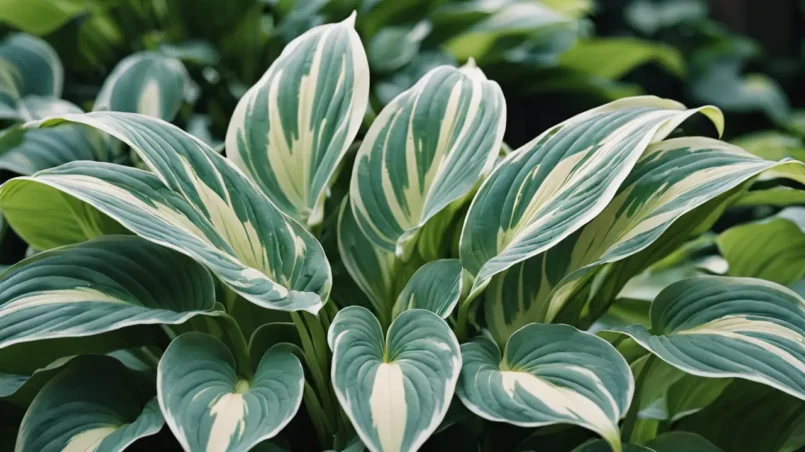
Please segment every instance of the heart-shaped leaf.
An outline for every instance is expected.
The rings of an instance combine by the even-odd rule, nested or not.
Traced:
[[[629,335],[642,346],[668,363],[686,372],[704,377],[721,378],[737,377],[769,385],[805,401],[805,300],[789,289],[771,282],[756,279],[701,276],[674,283],[663,290],[650,306],[651,329],[639,324],[617,330]]]
[[[446,322],[431,312],[419,309],[403,312],[392,323],[385,337],[379,322],[369,310],[359,306],[351,306],[340,311],[335,317],[328,333],[328,341],[333,353],[332,379],[337,397],[364,444],[374,452],[416,451],[438,427],[449,407],[461,366],[461,359],[458,342]]]
[[[413,87],[401,94],[383,109],[370,128],[356,156],[350,188],[350,201],[359,227],[376,246],[405,258],[414,248],[416,236],[425,223],[453,202],[465,196],[492,167],[502,141],[506,116],[505,100],[498,84],[487,80],[480,69],[470,65],[460,69],[444,66],[431,70]]]
[[[456,393],[463,403],[476,414],[491,421],[504,422],[523,427],[535,427],[561,423],[574,424],[598,432],[616,452],[621,450],[620,434],[618,423],[630,404],[634,389],[634,382],[629,366],[615,348],[603,339],[566,325],[530,324],[520,329],[509,338],[502,356],[498,346],[487,337],[479,336],[460,347],[464,363]]]
[[[88,355],[74,359],[54,378],[45,385],[33,401],[24,417],[18,433],[16,450],[21,452],[30,451],[54,452],[59,451],[122,451],[139,438],[155,434],[164,426],[164,420],[154,395],[153,386],[149,387],[141,379],[114,358]]]
[[[298,358],[283,344],[275,345],[264,354],[252,377],[244,376],[252,369],[236,369],[235,360],[229,349],[215,337],[202,333],[192,332],[181,335],[171,343],[159,363],[157,381],[159,405],[171,430],[185,450],[232,451],[247,451],[258,444],[277,435],[293,417],[301,404],[304,382],[304,371]]]

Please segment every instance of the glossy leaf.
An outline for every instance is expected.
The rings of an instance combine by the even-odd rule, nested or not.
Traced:
[[[617,350],[604,340],[566,325],[531,324],[524,327],[510,337],[502,355],[496,344],[482,335],[460,346],[464,363],[457,391],[459,398],[474,413],[488,420],[513,424],[522,427],[536,427],[561,423],[575,424],[594,431],[603,437],[615,451],[622,451],[618,420],[625,415],[634,391],[634,383],[629,366]]]
[[[359,37],[353,28],[355,17],[351,17],[343,22],[316,27],[289,43],[262,78],[242,98],[233,114],[226,137],[227,152],[233,162],[254,180],[268,197],[284,212],[301,223],[310,226],[318,225],[322,221],[326,192],[344,155],[354,139],[362,122],[368,101],[369,73],[367,59]]]
[[[703,377],[718,378],[736,377],[768,385],[805,400],[805,301],[795,293],[775,283],[756,279],[701,276],[681,281],[664,289],[651,305],[651,329],[638,325],[617,330],[629,335],[642,346],[668,363],[686,372]]]
[[[153,387],[149,388],[127,368],[113,358],[98,356],[84,356],[74,360],[41,390],[27,411],[20,427],[16,447],[17,451],[67,452],[91,450],[101,452],[122,451],[139,438],[156,434],[164,426],[164,419],[153,393]]]
[[[0,104],[4,104],[10,110],[16,110],[18,101],[25,96],[29,95],[50,96],[57,98],[61,97],[64,74],[62,63],[53,48],[43,40],[23,33],[12,33],[0,41]]]
[[[618,188],[628,175],[647,146],[662,139],[688,117],[699,111],[712,118],[720,132],[723,124],[720,112],[712,107],[688,110],[678,103],[653,97],[638,97],[616,101],[581,114],[547,131],[505,158],[479,189],[468,212],[461,238],[461,260],[463,267],[475,277],[470,299],[482,291],[493,276],[547,250],[562,241],[601,213],[617,194]]]
[[[173,120],[184,99],[184,92],[188,77],[187,71],[179,60],[153,52],[139,52],[130,55],[120,61],[106,78],[93,107],[95,111],[108,110],[143,114],[169,121]]]
[[[465,284],[462,277],[462,269],[458,259],[442,259],[425,264],[417,270],[408,282],[398,297],[394,309],[396,314],[413,309],[424,309],[432,312],[445,319],[452,313],[462,294],[462,289]]]
[[[30,178],[17,178],[6,183],[0,191],[0,202],[6,202],[15,185],[38,183],[48,185],[91,205],[142,237],[184,253],[206,265],[233,290],[251,302],[270,309],[318,311],[328,296],[331,284],[330,268],[320,244],[304,228],[277,209],[259,189],[230,162],[197,139],[164,121],[138,114],[111,112],[96,112],[49,120],[43,126],[55,125],[65,121],[89,125],[110,134],[130,146],[153,171],[148,172],[115,165],[90,162],[78,162],[39,173]]]
[[[296,413],[301,403],[304,383],[304,371],[298,358],[282,344],[274,346],[265,352],[252,378],[243,377],[244,369],[236,369],[234,356],[222,342],[207,334],[194,332],[181,335],[171,343],[159,363],[157,381],[159,405],[172,432],[185,450],[230,451],[246,451],[260,443],[277,435]]]
[[[338,400],[365,445],[372,451],[416,451],[439,426],[449,407],[461,366],[461,359],[458,342],[446,322],[431,312],[419,309],[404,312],[396,318],[385,335],[378,320],[365,307],[353,306],[341,310],[335,318],[328,333],[328,342],[333,353],[332,380]]]
[[[413,87],[397,97],[383,109],[370,128],[356,156],[350,187],[350,200],[355,217],[363,233],[378,247],[407,260],[415,245],[417,236],[426,223],[451,203],[464,197],[492,167],[502,141],[506,117],[505,100],[498,84],[487,80],[482,71],[471,64],[459,69],[442,66],[430,71]]]

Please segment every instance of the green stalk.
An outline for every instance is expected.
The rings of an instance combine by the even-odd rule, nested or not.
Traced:
[[[316,431],[321,446],[327,446],[336,433],[330,421],[329,417],[323,409],[316,395],[314,390],[307,381],[304,384],[303,399],[309,415]]]
[[[303,319],[298,313],[292,311],[291,316],[299,334],[310,373],[317,390],[317,394],[321,399],[324,411],[334,416],[336,412],[334,409],[333,400],[329,383],[321,369],[320,362],[315,352],[315,346],[314,346]]]
[[[621,430],[621,438],[624,443],[629,442],[631,438],[637,420],[637,416],[640,409],[641,400],[646,380],[653,366],[657,359],[654,354],[650,354],[642,369],[635,384],[635,394],[630,407],[624,420]]]

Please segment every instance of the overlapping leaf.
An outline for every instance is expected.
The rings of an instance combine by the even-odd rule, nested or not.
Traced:
[[[486,79],[483,73],[471,64],[460,69],[443,66],[430,71],[413,87],[400,95],[384,108],[370,128],[358,152],[353,169],[350,191],[351,206],[360,228],[375,246],[406,259],[414,248],[417,235],[426,222],[452,203],[464,197],[491,168],[500,147],[505,126],[505,101],[498,85]]]
[[[495,343],[482,335],[460,347],[464,364],[456,393],[465,405],[476,414],[491,421],[504,422],[523,427],[535,427],[560,423],[570,423],[590,429],[601,435],[615,451],[621,452],[619,419],[624,416],[632,398],[634,383],[629,366],[617,350],[604,340],[566,325],[531,324],[517,331],[507,342],[503,356]]]
[[[99,129],[121,140],[137,152],[153,173],[115,165],[92,162],[77,162],[7,182],[0,190],[0,203],[12,202],[11,197],[24,193],[25,184],[46,184],[91,205],[142,237],[186,254],[207,266],[236,292],[251,302],[272,309],[318,311],[327,298],[331,284],[330,268],[320,244],[301,226],[278,210],[254,184],[227,160],[198,140],[170,124],[143,115],[111,112],[95,112],[88,114],[67,116],[47,122],[46,126],[66,121],[83,124]],[[13,227],[17,219],[7,216]]]
[[[223,343],[209,335],[195,332],[183,334],[172,342],[160,361],[157,378],[158,400],[167,424],[185,450],[230,451],[246,451],[260,443],[277,435],[296,413],[301,403],[304,383],[304,371],[298,358],[283,344],[276,345],[265,352],[251,378],[245,376],[252,374],[252,369],[238,369],[232,354]]]
[[[357,134],[367,106],[369,86],[369,68],[361,41],[354,29],[354,15],[344,22],[316,27],[288,44],[282,53],[256,85],[249,90],[239,103],[231,119],[226,139],[227,153],[236,165],[253,178],[270,199],[289,216],[309,226],[318,225],[322,220],[326,192],[341,160]]]
[[[651,305],[651,329],[637,325],[617,330],[629,335],[642,346],[668,363],[686,372],[704,377],[721,378],[736,377],[765,384],[781,390],[801,399],[805,398],[805,301],[794,292],[774,283],[757,279],[702,276],[681,281],[666,287]]]
[[[469,210],[461,238],[461,260],[463,267],[475,277],[470,299],[485,288],[491,277],[556,245],[603,211],[648,145],[662,139],[686,118],[699,111],[711,117],[721,131],[722,121],[720,113],[712,107],[688,110],[676,102],[650,97],[639,97],[616,101],[581,114],[547,131],[519,149],[509,154],[482,185]]]
[[[365,307],[353,306],[339,311],[328,332],[328,341],[333,353],[332,379],[337,397],[364,444],[374,452],[416,451],[438,427],[449,407],[461,366],[461,359],[458,342],[446,322],[431,312],[420,309],[405,311],[396,318],[385,336],[378,321]]]
[[[424,309],[432,312],[443,318],[448,318],[459,301],[465,284],[462,277],[462,269],[458,259],[442,259],[427,263],[417,270],[400,293],[394,308],[395,313],[400,313],[412,309]]]
[[[57,98],[61,96],[64,74],[62,63],[53,48],[41,39],[21,33],[12,33],[0,42],[0,118],[16,118],[20,117],[17,104],[20,99],[28,95],[49,96]]]
[[[57,376],[45,385],[31,404],[22,422],[17,439],[16,450],[21,452],[32,451],[84,451],[89,450],[101,452],[122,451],[138,439],[147,436],[156,434],[165,423],[153,392],[153,387],[149,388],[128,369],[113,358],[98,356],[84,356],[74,360]]]

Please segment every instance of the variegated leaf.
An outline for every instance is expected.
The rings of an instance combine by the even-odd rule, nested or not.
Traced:
[[[697,112],[711,116],[720,132],[724,120],[717,109],[710,107],[688,110],[678,103],[653,97],[638,97],[619,100],[581,114],[549,130],[506,157],[479,189],[468,212],[461,238],[461,265],[476,277],[469,299],[473,298],[485,288],[491,277],[554,246],[587,223],[604,210],[647,146],[662,139],[688,117]]]
[[[112,236],[36,254],[7,270],[0,279],[0,350],[16,344],[56,338],[82,337],[101,334],[130,326],[154,324],[179,324],[194,316],[210,311],[215,300],[214,281],[206,269],[183,255],[136,237]]]
[[[438,427],[447,412],[461,368],[461,359],[458,342],[446,322],[431,312],[419,309],[404,312],[396,318],[385,335],[378,320],[365,307],[354,306],[341,310],[336,316],[328,333],[328,342],[333,353],[332,382],[339,401],[364,444],[373,452],[389,452],[416,451]]]
[[[445,319],[450,315],[459,301],[465,284],[462,275],[462,268],[458,259],[442,259],[425,264],[417,270],[408,282],[398,297],[394,308],[395,316],[407,310],[414,309],[424,309],[432,312]]]
[[[20,118],[17,102],[26,95],[50,96],[57,98],[61,97],[64,75],[64,71],[61,61],[52,47],[44,41],[33,36],[21,33],[12,33],[0,42],[0,117],[11,118]]]
[[[770,168],[802,164],[790,160],[775,162],[760,159],[732,145],[713,139],[697,137],[672,139],[650,146],[642,155],[609,204],[595,219],[548,251],[504,271],[493,278],[486,295],[485,309],[488,326],[498,341],[502,343],[506,337],[527,323],[552,321],[569,300],[575,297],[603,265],[622,260],[648,247],[685,214],[720,196]]]
[[[301,404],[304,381],[304,372],[301,362],[284,344],[278,344],[266,351],[256,369],[237,369],[232,353],[222,342],[207,334],[192,332],[180,336],[172,342],[160,360],[157,378],[158,400],[168,426],[186,451],[247,451],[263,441],[275,437],[295,415]]]
[[[15,184],[40,183],[48,185],[88,203],[142,237],[184,253],[206,265],[232,289],[251,302],[270,309],[318,311],[328,296],[331,285],[330,268],[321,246],[308,231],[277,209],[258,187],[226,159],[195,138],[174,126],[158,119],[138,114],[111,112],[96,112],[83,115],[72,115],[46,121],[44,127],[64,122],[86,124],[116,137],[132,148],[151,169],[152,173],[110,164],[79,162],[39,173],[28,179],[18,178],[6,183],[0,191],[0,200],[4,199]]]
[[[356,156],[350,188],[350,199],[357,222],[363,232],[376,246],[406,259],[415,246],[417,235],[426,222],[452,203],[466,196],[479,180],[491,170],[502,141],[506,117],[505,101],[500,87],[472,64],[459,69],[443,66],[431,70],[413,87],[401,94],[382,110],[370,128]]]
[[[132,54],[120,61],[107,77],[95,101],[93,111],[108,110],[143,114],[169,121],[173,120],[184,99],[184,92],[188,77],[185,67],[179,60],[154,52],[146,51]]]
[[[629,335],[642,346],[668,363],[688,373],[711,378],[723,378],[736,377],[765,384],[805,400],[805,304],[805,300],[789,289],[771,282],[755,279],[702,276],[684,280],[669,286],[653,301],[651,308],[651,329],[637,325],[616,330]]]
[[[258,83],[249,90],[239,103],[230,122],[226,140],[227,153],[236,165],[253,178],[273,202],[288,215],[309,227],[317,225],[322,221],[326,192],[348,148],[352,143],[362,122],[367,105],[369,90],[369,71],[366,54],[354,26],[355,14],[343,22],[315,27],[289,43]]]
[[[394,287],[396,274],[395,269],[395,255],[375,246],[361,231],[353,214],[349,201],[345,199],[340,208],[337,233],[339,253],[343,264],[353,279],[368,298],[376,314],[383,325],[388,325],[391,320],[391,314],[395,298]]]
[[[151,385],[150,387],[114,358],[90,355],[76,358],[40,391],[25,414],[17,438],[16,451],[67,452],[107,452],[122,451],[140,438],[158,433],[165,423]]]
[[[479,336],[461,346],[461,352],[464,363],[456,392],[460,399],[471,411],[485,419],[497,422],[504,422],[523,427],[536,427],[561,423],[575,424],[594,431],[603,437],[616,452],[622,451],[618,423],[628,409],[634,390],[634,382],[629,366],[616,349],[603,339],[566,325],[530,324],[520,329],[509,338],[502,357],[499,347],[485,336]]]

